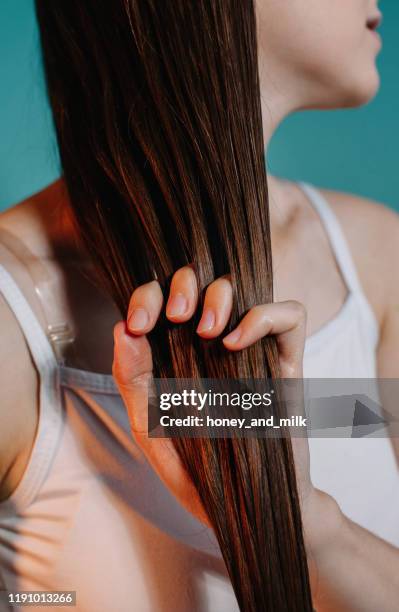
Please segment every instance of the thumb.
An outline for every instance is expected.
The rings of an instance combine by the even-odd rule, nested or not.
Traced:
[[[112,373],[127,410],[131,428],[134,435],[147,433],[147,412],[149,387],[152,376],[152,357],[150,345],[145,335],[137,336],[130,334],[127,329],[125,321],[119,321],[114,328],[114,355]]]

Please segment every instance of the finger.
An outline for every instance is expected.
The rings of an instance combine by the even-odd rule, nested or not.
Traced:
[[[290,365],[290,366],[302,360],[304,346],[306,326],[306,310],[300,302],[291,300],[287,301],[255,306],[246,315],[235,329],[227,336],[223,340],[224,345],[230,350],[241,350],[253,344],[265,335],[276,335],[280,360]]]
[[[127,319],[127,326],[130,333],[137,335],[145,334],[152,330],[155,325],[161,311],[163,302],[163,295],[159,284],[156,280],[139,286],[132,294],[129,305]]]
[[[133,381],[147,375],[151,375],[152,371],[152,358],[151,349],[148,341],[145,336],[138,336],[130,334],[124,321],[119,321],[114,327],[114,356],[113,360],[112,373],[118,385],[127,386]]]
[[[227,277],[221,277],[210,284],[206,290],[202,315],[196,331],[201,337],[208,338],[212,338],[221,334],[227,323],[231,314],[233,299],[233,294],[231,282]]]
[[[149,387],[152,374],[152,358],[151,349],[146,336],[135,336],[128,333],[127,328],[124,322],[118,322],[114,328],[114,355],[112,373],[128,412],[129,419],[132,430],[138,432],[144,432],[147,426],[146,413],[148,402]]]
[[[141,450],[158,475],[181,503],[201,521],[210,527],[209,520],[199,500],[197,492],[193,484],[188,478],[173,443],[170,439],[151,438],[148,434],[148,400],[150,393],[152,377],[152,359],[150,346],[145,336],[133,336],[128,333],[124,322],[118,322],[114,328],[114,359],[112,373],[126,408],[133,437]]]
[[[174,322],[185,322],[191,318],[197,306],[198,298],[198,291],[197,282],[194,270],[189,266],[184,266],[174,273],[171,283],[169,297],[166,308],[166,315],[168,319]]]

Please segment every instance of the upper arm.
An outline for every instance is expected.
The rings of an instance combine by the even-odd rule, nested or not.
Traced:
[[[399,378],[399,216],[392,221],[391,227],[387,228],[384,237],[384,247],[385,257],[382,263],[383,267],[381,271],[385,289],[384,294],[384,312],[381,324],[380,337],[380,341],[378,349],[378,373],[379,377],[388,378]]]
[[[362,275],[368,288],[367,297],[377,305],[380,336],[377,351],[377,374],[379,378],[399,378],[399,237],[399,213],[382,205],[365,201],[369,209],[369,229],[364,241],[363,258],[369,267],[362,263]]]
[[[7,498],[12,491],[10,487],[18,483],[27,464],[35,435],[38,418],[38,377],[21,329],[13,313],[2,296],[0,294],[0,331],[1,335],[0,350],[0,500]]]
[[[386,227],[383,238],[384,246],[382,250],[385,256],[381,273],[384,280],[385,292],[385,308],[380,330],[380,339],[377,354],[377,360],[380,397],[390,432],[392,444],[399,463],[399,434],[398,430],[399,416],[398,396],[399,388],[399,214],[396,218],[392,218],[390,227]],[[380,379],[391,379],[386,381]]]

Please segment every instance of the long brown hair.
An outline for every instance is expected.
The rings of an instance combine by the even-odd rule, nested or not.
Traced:
[[[230,273],[235,296],[230,330],[253,305],[272,301],[272,263],[257,56],[256,23],[253,0],[111,0],[107,2],[71,0],[36,0],[49,97],[52,104],[62,167],[79,233],[124,318],[132,291],[139,285],[157,278],[165,291],[173,271],[186,264],[194,264],[201,293],[214,278]],[[290,439],[175,439],[174,443],[215,530],[241,611],[258,612],[268,610],[311,611],[312,604],[291,444]],[[279,373],[275,340],[270,337],[243,351],[229,354],[218,341],[206,342],[195,333],[196,317],[187,324],[174,326],[163,320],[149,337],[153,352],[154,376],[177,378],[248,378],[277,377]]]

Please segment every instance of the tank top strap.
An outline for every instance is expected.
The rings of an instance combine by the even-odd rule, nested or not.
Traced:
[[[74,341],[74,331],[64,320],[60,320],[55,301],[54,280],[39,258],[33,255],[24,242],[4,228],[0,228],[0,251],[3,255],[4,264],[0,264],[0,290],[21,327],[34,362],[39,372],[43,374],[43,369],[56,366],[62,363],[62,343]],[[18,280],[20,274],[23,279],[23,285],[29,293],[29,300],[20,286]],[[33,301],[37,308],[37,313],[40,313],[43,320],[42,324],[32,305]],[[18,279],[10,272],[15,269]]]
[[[50,340],[47,336],[38,317],[18,283],[16,273],[11,275],[9,265],[0,263],[0,292],[14,315],[23,333],[33,362],[37,370],[39,379],[39,415],[37,429],[33,445],[27,466],[23,475],[10,497],[0,503],[0,517],[9,516],[14,516],[16,512],[22,512],[34,499],[44,481],[57,450],[63,426],[63,411],[59,369],[57,360]],[[5,246],[0,244],[1,250]]]
[[[364,294],[347,240],[340,224],[329,203],[319,190],[312,185],[300,180],[297,184],[302,189],[309,200],[318,213],[322,222],[328,237],[336,260],[349,292],[363,296]]]
[[[12,276],[4,266],[0,263],[0,291],[17,320],[26,340],[28,347],[35,365],[40,375],[42,376],[51,369],[57,368],[57,362],[50,342],[30,305],[19,287]]]

